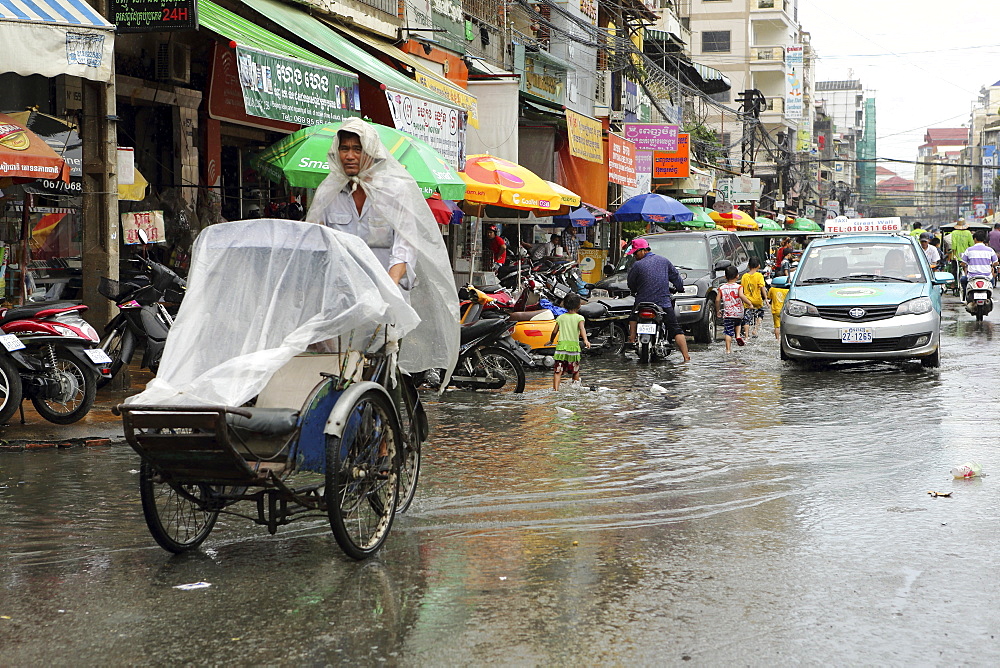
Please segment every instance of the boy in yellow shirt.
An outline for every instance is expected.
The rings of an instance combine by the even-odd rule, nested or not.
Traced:
[[[767,298],[770,303],[774,329],[775,338],[780,340],[780,313],[789,290],[787,287],[781,288],[773,286],[768,290]]]
[[[744,329],[748,336],[757,337],[759,332],[759,324],[763,317],[765,282],[763,276],[759,270],[761,262],[757,257],[751,255],[747,272],[742,276],[741,283],[744,294],[751,304],[745,309],[744,320]]]

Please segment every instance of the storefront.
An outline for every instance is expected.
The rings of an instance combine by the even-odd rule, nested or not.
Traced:
[[[71,177],[66,181],[48,174],[11,180],[17,169],[0,175],[0,302],[19,303],[24,296],[42,298],[49,289],[64,291],[71,286],[79,299],[84,272],[98,273],[108,268],[110,223],[107,211],[114,201],[115,164],[105,168],[108,152],[97,152],[101,139],[109,140],[114,151],[114,126],[103,105],[106,91],[113,90],[112,71],[115,38],[114,27],[83,0],[51,0],[42,6],[34,3],[0,3],[0,39],[4,45],[0,57],[0,88],[4,93],[1,110],[17,111],[33,106],[38,112],[20,112],[0,135],[0,144],[15,155],[30,148],[16,125],[35,129],[45,143],[71,167]],[[84,157],[98,167],[84,171]]]

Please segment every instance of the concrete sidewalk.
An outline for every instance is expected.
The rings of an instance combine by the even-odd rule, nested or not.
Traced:
[[[7,425],[0,425],[0,451],[18,451],[36,448],[108,445],[125,443],[121,419],[112,414],[111,409],[115,405],[123,402],[125,398],[141,391],[152,376],[149,372],[140,369],[134,364],[130,367],[131,389],[124,391],[105,389],[99,390],[94,406],[83,419],[71,425],[58,425],[47,421],[37,413],[29,400],[23,402],[25,424],[21,424],[20,414],[16,412]]]

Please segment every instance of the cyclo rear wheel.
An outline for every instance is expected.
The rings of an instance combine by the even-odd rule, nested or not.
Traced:
[[[213,529],[219,514],[218,510],[206,510],[210,492],[209,486],[204,484],[181,484],[156,481],[156,472],[148,463],[142,462],[140,470],[140,493],[145,520],[152,536],[161,547],[173,553],[182,553],[196,548],[206,539]]]
[[[369,390],[360,396],[351,408],[342,436],[327,436],[326,496],[326,504],[332,531],[337,542],[346,555],[359,561],[376,553],[389,533],[398,502],[402,437],[395,411],[389,399],[378,390]]]

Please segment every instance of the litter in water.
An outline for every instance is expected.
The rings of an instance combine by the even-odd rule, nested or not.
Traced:
[[[173,587],[173,588],[186,591],[211,587],[211,583],[205,582],[197,582],[193,583],[178,585]]]
[[[662,386],[654,383],[650,388],[650,391],[655,394],[665,394],[669,391]]]
[[[952,496],[952,492],[941,493],[942,492],[932,491],[928,491],[927,493],[933,497],[950,497]]]
[[[561,407],[556,407],[556,412],[557,416],[562,417],[568,417],[574,415],[574,411]]]

